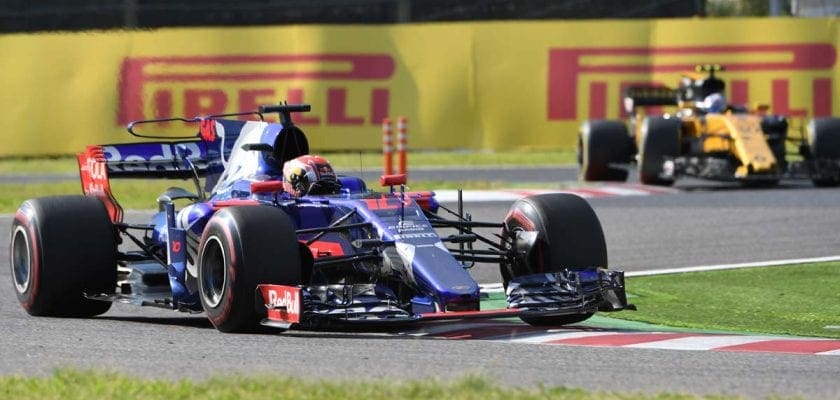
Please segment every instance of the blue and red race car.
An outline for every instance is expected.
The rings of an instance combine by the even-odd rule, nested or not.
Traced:
[[[127,129],[137,137],[157,138],[134,132],[141,125],[177,120],[197,125],[198,133],[194,137],[147,142],[89,146],[78,158],[84,195],[37,198],[25,201],[15,215],[11,238],[11,264],[14,284],[20,304],[30,315],[87,317],[105,313],[114,301],[205,314],[217,329],[224,332],[247,331],[265,325],[279,328],[348,325],[399,325],[432,319],[517,316],[534,325],[559,325],[583,321],[598,311],[615,311],[627,308],[623,271],[607,269],[607,251],[601,226],[592,208],[580,197],[562,193],[526,197],[515,202],[502,222],[476,222],[463,212],[463,202],[453,211],[438,203],[433,192],[405,192],[405,175],[382,176],[383,193],[369,190],[360,178],[334,175],[328,164],[313,164],[306,135],[292,120],[292,113],[309,111],[309,104],[261,106],[253,121],[240,120],[244,114],[134,122]],[[110,191],[110,179],[131,177],[193,180],[195,192],[171,187],[158,198],[158,210],[147,224],[125,223],[121,206]],[[480,310],[480,288],[467,270],[473,262],[499,264],[509,308],[500,310]],[[314,190],[316,182],[305,180],[307,161],[317,174],[331,181],[326,190]],[[479,227],[499,230],[492,238],[475,232]],[[279,113],[280,123],[264,122],[263,114]]]

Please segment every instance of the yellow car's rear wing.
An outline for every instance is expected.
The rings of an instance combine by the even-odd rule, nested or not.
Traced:
[[[664,87],[640,86],[634,87],[629,87],[625,90],[624,97],[624,107],[628,115],[634,115],[637,107],[660,106],[678,106],[679,92],[675,89]]]

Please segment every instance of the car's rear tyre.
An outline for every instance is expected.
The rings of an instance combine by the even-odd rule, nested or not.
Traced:
[[[809,123],[808,128],[810,150],[813,157],[817,162],[823,160],[836,163],[840,158],[840,118],[816,118]],[[840,174],[835,174],[818,178],[812,180],[815,186],[822,187],[832,187],[840,185]]]
[[[514,234],[519,231],[530,231],[537,232],[537,238],[533,248],[525,259],[517,259],[510,263],[501,263],[501,273],[505,288],[512,278],[520,276],[545,272],[556,272],[565,269],[577,269],[591,267],[608,267],[606,244],[601,224],[591,206],[582,198],[576,195],[561,193],[550,193],[523,198],[514,202],[504,221],[507,232]],[[523,321],[533,325],[563,325],[582,321],[593,315],[592,313],[545,317],[522,316]]]
[[[640,134],[638,169],[640,180],[643,184],[665,186],[673,185],[674,181],[672,178],[666,178],[662,176],[664,171],[663,164],[667,158],[674,158],[679,155],[680,145],[681,121],[675,118],[649,117],[644,119]]]
[[[586,181],[626,181],[628,172],[625,168],[615,168],[614,164],[629,164],[633,152],[631,139],[623,122],[604,120],[585,121],[580,130],[578,141],[578,161],[580,168],[580,179]]]
[[[116,283],[116,262],[117,234],[103,203],[96,198],[81,196],[58,196],[26,200],[17,211],[12,225],[10,247],[12,281],[19,302],[28,313],[34,316],[87,317],[102,314],[109,310],[111,302],[87,299],[84,294],[90,295],[115,292]]]
[[[299,245],[292,222],[282,210],[269,206],[228,207],[217,212],[209,221],[202,236],[198,252],[198,279],[199,297],[209,320],[221,332],[242,332],[256,329],[265,313],[258,312],[260,305],[255,303],[255,292],[257,284],[270,284],[297,285],[303,283],[303,272]]]

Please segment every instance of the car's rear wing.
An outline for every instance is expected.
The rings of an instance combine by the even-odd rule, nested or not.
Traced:
[[[79,153],[79,157],[86,155],[101,155],[101,161],[105,162],[105,167],[109,176],[117,178],[159,178],[186,179],[191,177],[195,171],[200,176],[204,176],[212,170],[214,162],[220,161],[220,149],[218,143],[199,140],[191,141],[161,142],[113,144],[89,146],[84,153]]]
[[[176,179],[205,178],[205,191],[210,191],[224,170],[223,159],[229,157],[240,133],[247,121],[205,118],[192,120],[199,128],[198,134],[188,140],[174,140],[151,142],[110,144],[88,146],[84,152],[77,154],[82,189],[85,195],[98,197],[106,206],[113,221],[117,222],[122,220],[122,209],[110,190],[110,178],[131,178],[152,179],[157,178]],[[129,132],[139,137],[148,138],[159,138],[161,137],[137,135],[132,131],[137,122],[129,126]],[[167,122],[162,120],[138,122],[140,123]]]
[[[303,132],[293,126],[290,113],[310,111],[309,104],[281,104],[261,106],[258,112],[235,113],[187,119],[181,118],[171,118],[136,121],[128,125],[127,129],[130,134],[141,139],[157,139],[155,141],[88,146],[84,152],[77,154],[81,181],[84,194],[100,198],[106,206],[114,223],[122,220],[122,210],[110,190],[110,178],[145,178],[193,179],[201,192],[198,179],[204,176],[204,192],[210,192],[219,180],[241,134],[250,129],[279,131],[275,139],[283,138],[279,156],[294,151],[308,153],[308,145]],[[199,131],[194,135],[177,137],[139,133],[134,130],[145,123],[153,125],[162,123],[184,123],[195,126]],[[282,129],[269,128],[263,117],[263,113],[279,113]],[[249,121],[237,119],[223,119],[227,117],[241,117],[246,115],[257,116],[259,121]],[[295,135],[298,145],[293,149],[286,146],[287,138]],[[199,193],[197,197],[202,198],[203,193]]]
[[[186,140],[170,142],[127,143],[119,144],[95,145],[88,146],[84,152],[77,154],[77,161],[84,195],[99,197],[106,206],[113,221],[117,222],[122,220],[122,210],[110,189],[110,178],[154,178],[185,179],[207,177],[205,187],[212,185],[224,169],[221,160],[221,140],[209,141],[202,137],[195,140]],[[236,142],[234,137],[229,143]]]
[[[679,94],[678,90],[666,87],[639,86],[629,87],[625,90],[624,97],[624,107],[628,115],[634,115],[636,107],[663,106],[674,106],[678,105],[678,100]]]

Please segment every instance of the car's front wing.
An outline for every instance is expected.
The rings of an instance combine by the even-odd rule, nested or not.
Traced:
[[[506,291],[508,308],[491,310],[461,311],[442,311],[430,313],[412,313],[400,307],[393,295],[372,284],[312,286],[293,286],[270,284],[257,285],[256,298],[258,306],[264,305],[266,314],[263,325],[289,330],[293,325],[309,327],[346,326],[395,326],[424,321],[453,319],[514,317],[526,314],[530,317],[594,313],[598,311],[616,311],[634,307],[626,302],[623,271],[589,268],[578,270],[564,270],[560,272],[529,275],[512,279]]]

